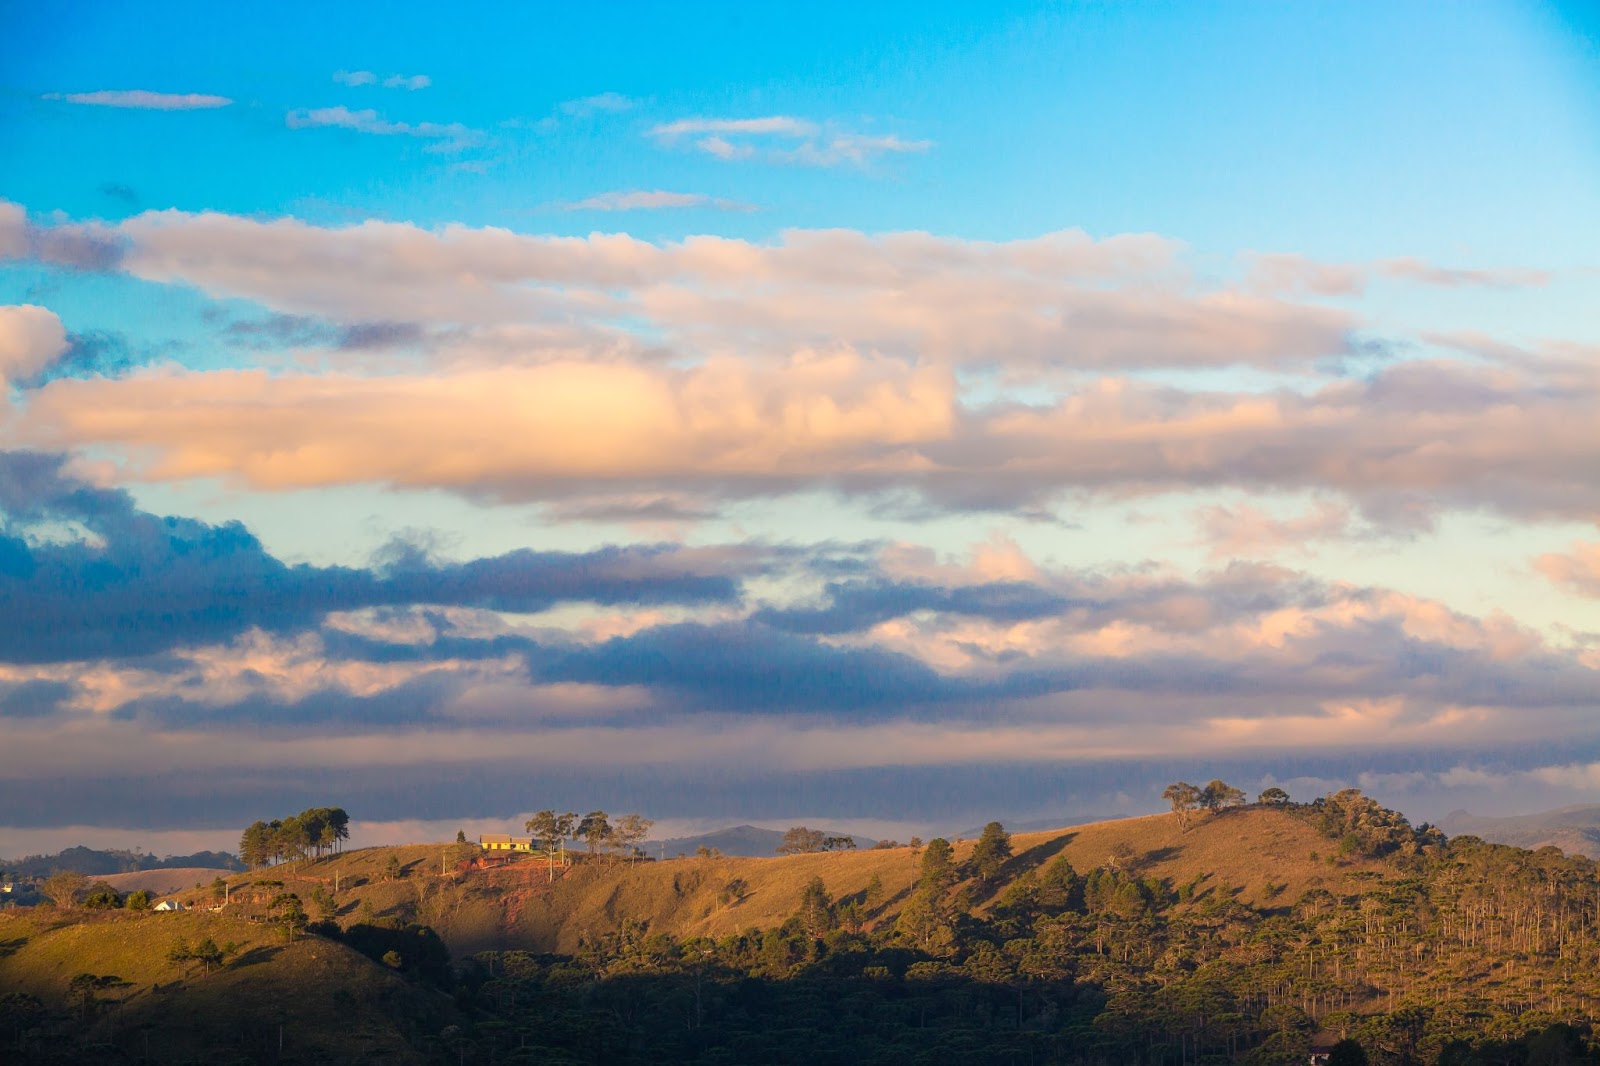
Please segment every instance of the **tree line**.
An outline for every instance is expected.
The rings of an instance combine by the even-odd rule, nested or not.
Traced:
[[[344,809],[336,807],[311,808],[284,819],[253,822],[242,834],[240,846],[240,860],[253,869],[279,862],[300,860],[342,850],[342,843],[349,839],[349,816]]]

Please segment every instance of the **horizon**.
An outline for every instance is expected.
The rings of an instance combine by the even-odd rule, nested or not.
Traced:
[[[1198,775],[1309,798],[1353,786],[1420,823],[1600,803],[1600,150],[1600,16],[1584,4],[1100,6],[1017,2],[981,7],[821,4],[795,13],[716,3],[614,15],[505,6],[445,19],[419,4],[219,12],[190,3],[0,13],[0,470],[0,855],[46,839],[217,841],[314,803],[340,804],[377,841],[425,827],[508,824],[542,807],[636,811],[672,827],[821,825],[899,839],[944,827],[1161,810],[1164,785]]]

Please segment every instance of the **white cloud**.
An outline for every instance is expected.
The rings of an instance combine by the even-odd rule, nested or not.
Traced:
[[[359,87],[380,84],[385,88],[415,91],[427,88],[432,84],[431,78],[424,74],[409,75],[392,74],[380,79],[373,71],[361,70],[353,71],[339,70],[332,75],[334,81],[350,87]]]
[[[339,128],[380,136],[407,136],[433,141],[429,151],[456,152],[481,144],[484,139],[483,133],[458,123],[443,124],[431,122],[413,124],[386,120],[373,109],[352,110],[342,105],[331,107],[290,111],[286,117],[286,125],[291,129],[324,128]]]
[[[24,304],[0,306],[0,389],[8,380],[25,379],[42,370],[65,351],[68,345],[65,329],[59,319],[52,311],[40,306]]]
[[[416,91],[427,88],[432,84],[431,78],[424,74],[409,75],[394,74],[384,79],[382,83],[383,87],[393,89],[403,89],[409,91]]]
[[[564,205],[568,210],[625,211],[707,207],[728,211],[750,211],[756,209],[751,205],[733,200],[697,193],[685,193],[660,190],[620,190],[601,193]]]
[[[76,104],[129,109],[159,110],[163,111],[213,109],[231,105],[235,101],[224,96],[193,93],[179,94],[140,90],[104,90],[88,93],[60,94],[47,94],[46,99],[57,99]]]
[[[557,110],[568,116],[581,119],[604,113],[618,113],[633,109],[638,102],[619,93],[609,91],[598,94],[565,101],[558,105]]]
[[[927,152],[934,144],[928,140],[908,140],[895,135],[874,135],[828,127],[812,121],[789,116],[778,115],[753,118],[686,118],[656,125],[648,133],[663,145],[672,145],[688,138],[696,149],[723,160],[758,159],[772,163],[827,167],[847,164],[864,167],[883,155]]]

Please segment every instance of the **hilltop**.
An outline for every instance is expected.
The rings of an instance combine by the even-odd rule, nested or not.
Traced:
[[[258,906],[277,892],[338,892],[340,922],[369,917],[422,922],[436,929],[457,956],[490,949],[571,953],[583,938],[614,933],[629,921],[675,937],[716,936],[780,925],[797,910],[807,883],[819,876],[834,898],[861,897],[877,877],[884,900],[869,911],[868,928],[887,927],[897,918],[919,876],[921,852],[905,847],[765,857],[676,858],[663,861],[588,860],[583,854],[552,883],[544,865],[532,860],[481,869],[461,861],[478,849],[440,843],[365,849],[228,877],[236,911]],[[1342,894],[1389,870],[1383,862],[1355,855],[1335,860],[1329,839],[1308,823],[1278,808],[1240,808],[1201,818],[1186,832],[1170,813],[1015,835],[1002,883],[983,893],[976,910],[985,914],[1012,879],[1061,855],[1082,872],[1114,862],[1123,870],[1176,887],[1194,885],[1197,896],[1224,895],[1246,905],[1289,905],[1314,888]],[[214,902],[210,886],[179,895],[202,906]],[[969,858],[975,843],[966,840],[953,846],[958,863]]]

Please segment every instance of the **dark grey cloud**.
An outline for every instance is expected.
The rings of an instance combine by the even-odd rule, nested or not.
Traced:
[[[41,718],[52,716],[74,693],[74,687],[66,682],[43,680],[33,680],[14,685],[0,685],[0,719]]]
[[[534,612],[564,601],[653,604],[731,602],[741,595],[735,562],[719,569],[701,556],[689,563],[672,547],[618,547],[582,553],[520,551],[462,563],[434,563],[418,557],[399,557],[384,572],[340,567],[289,566],[271,556],[242,524],[215,524],[139,511],[125,492],[94,487],[63,474],[59,455],[0,452],[0,628],[0,661],[39,662],[147,655],[186,644],[222,642],[250,627],[281,631],[313,627],[327,612],[420,603]],[[30,539],[22,534],[40,524],[78,524],[89,539]]]
[[[973,685],[958,679],[945,679],[910,656],[880,650],[833,647],[749,621],[714,626],[687,624],[661,626],[595,645],[541,656],[535,670],[545,680],[607,685],[642,685],[659,691],[685,710],[730,713],[794,712],[824,715],[869,711],[905,713],[921,703],[950,701],[972,691]]]

